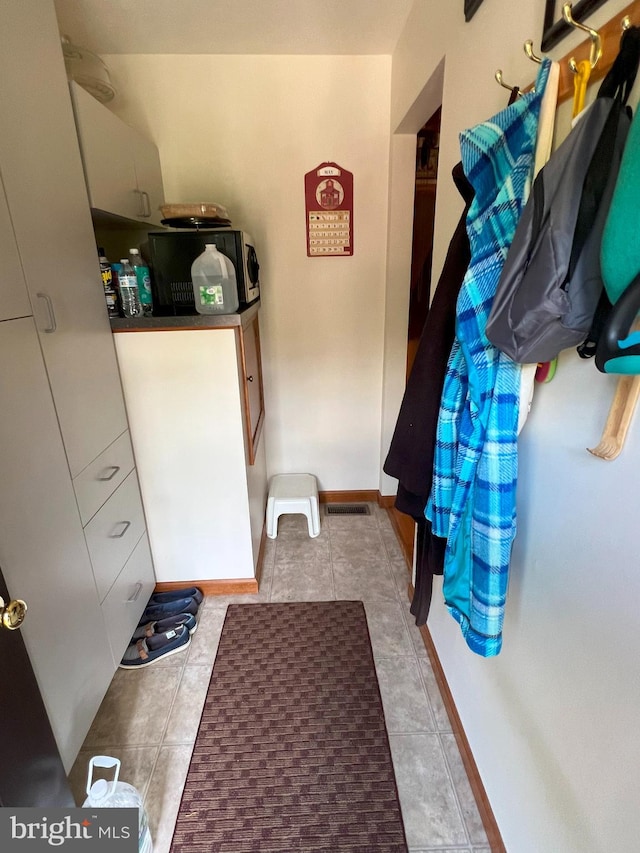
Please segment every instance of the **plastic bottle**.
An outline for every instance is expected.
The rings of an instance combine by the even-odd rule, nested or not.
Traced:
[[[100,269],[107,307],[108,317],[118,317],[119,315],[117,292],[113,284],[113,274],[111,265],[106,257],[104,249],[101,246],[98,250]]]
[[[139,250],[135,248],[131,248],[129,254],[129,260],[136,276],[141,304],[144,316],[152,316],[153,306],[150,273],[148,267],[141,258]]]
[[[148,819],[141,796],[137,790],[130,784],[118,781],[121,763],[119,759],[101,755],[90,758],[86,790],[87,798],[83,804],[84,808],[90,807],[101,808],[137,808],[139,812],[138,837],[138,853],[153,853],[153,845],[149,828]],[[94,767],[110,769],[115,768],[113,780],[110,782],[104,779],[93,780],[93,773]]]
[[[112,283],[117,295],[118,314],[121,318],[123,316],[120,296],[119,277],[122,272],[122,264],[119,262],[111,263],[112,277]]]
[[[126,257],[119,262],[122,264],[122,271],[118,274],[121,306],[124,317],[140,317],[143,313],[135,271]]]
[[[219,251],[214,243],[207,243],[204,252],[192,263],[191,272],[196,310],[202,314],[211,314],[218,313],[227,314],[235,312],[239,305],[235,271],[232,261],[225,255]]]

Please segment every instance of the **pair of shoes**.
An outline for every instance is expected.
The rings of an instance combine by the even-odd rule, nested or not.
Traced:
[[[186,649],[191,641],[191,636],[197,628],[196,616],[203,597],[202,591],[196,587],[190,587],[163,593],[154,593],[151,597],[120,663],[120,668],[135,669],[147,666],[164,657]]]
[[[154,663],[163,658],[184,650],[191,644],[191,635],[186,625],[183,624],[174,629],[145,638],[138,639],[137,642],[131,643],[125,652],[119,666],[125,669],[140,669]]]
[[[132,636],[132,641],[150,637],[156,634],[166,633],[168,630],[176,629],[182,625],[186,626],[190,634],[193,635],[197,628],[197,621],[194,615],[182,612],[159,620],[151,621],[145,624],[141,624],[137,627]]]
[[[138,626],[144,625],[152,621],[156,621],[181,614],[190,614],[196,616],[200,605],[203,599],[203,594],[196,586],[163,593],[154,593],[149,600]]]
[[[169,603],[178,599],[193,598],[199,607],[202,602],[204,597],[202,591],[197,587],[190,587],[188,588],[177,589],[166,592],[153,593],[150,599],[150,603],[159,604]]]

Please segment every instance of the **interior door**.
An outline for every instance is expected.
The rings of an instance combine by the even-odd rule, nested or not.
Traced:
[[[0,690],[0,731],[2,735],[0,769],[0,807],[44,807],[48,806],[65,807],[75,805],[46,711],[20,630],[10,630],[0,626],[0,665],[2,669],[2,686]],[[11,597],[0,568],[0,595],[7,604]],[[19,596],[20,590],[13,590]]]

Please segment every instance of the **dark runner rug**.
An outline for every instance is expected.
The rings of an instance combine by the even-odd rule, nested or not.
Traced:
[[[292,851],[330,851],[336,853],[406,853],[407,849],[386,728],[363,603],[346,601],[281,604],[230,605],[228,609],[174,832],[171,853],[288,853]]]

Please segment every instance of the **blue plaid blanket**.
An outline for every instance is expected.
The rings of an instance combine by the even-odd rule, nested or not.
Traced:
[[[476,194],[466,220],[472,259],[459,295],[456,312],[456,335],[448,363],[439,416],[431,497],[426,510],[435,534],[447,539],[443,587],[445,604],[460,625],[467,643],[474,652],[486,657],[498,654],[502,644],[502,630],[511,550],[516,531],[517,431],[521,366],[511,361],[487,340],[485,329],[503,265],[529,192],[532,178],[540,106],[551,63],[546,59],[540,67],[535,89],[487,121],[460,134],[463,168]]]

